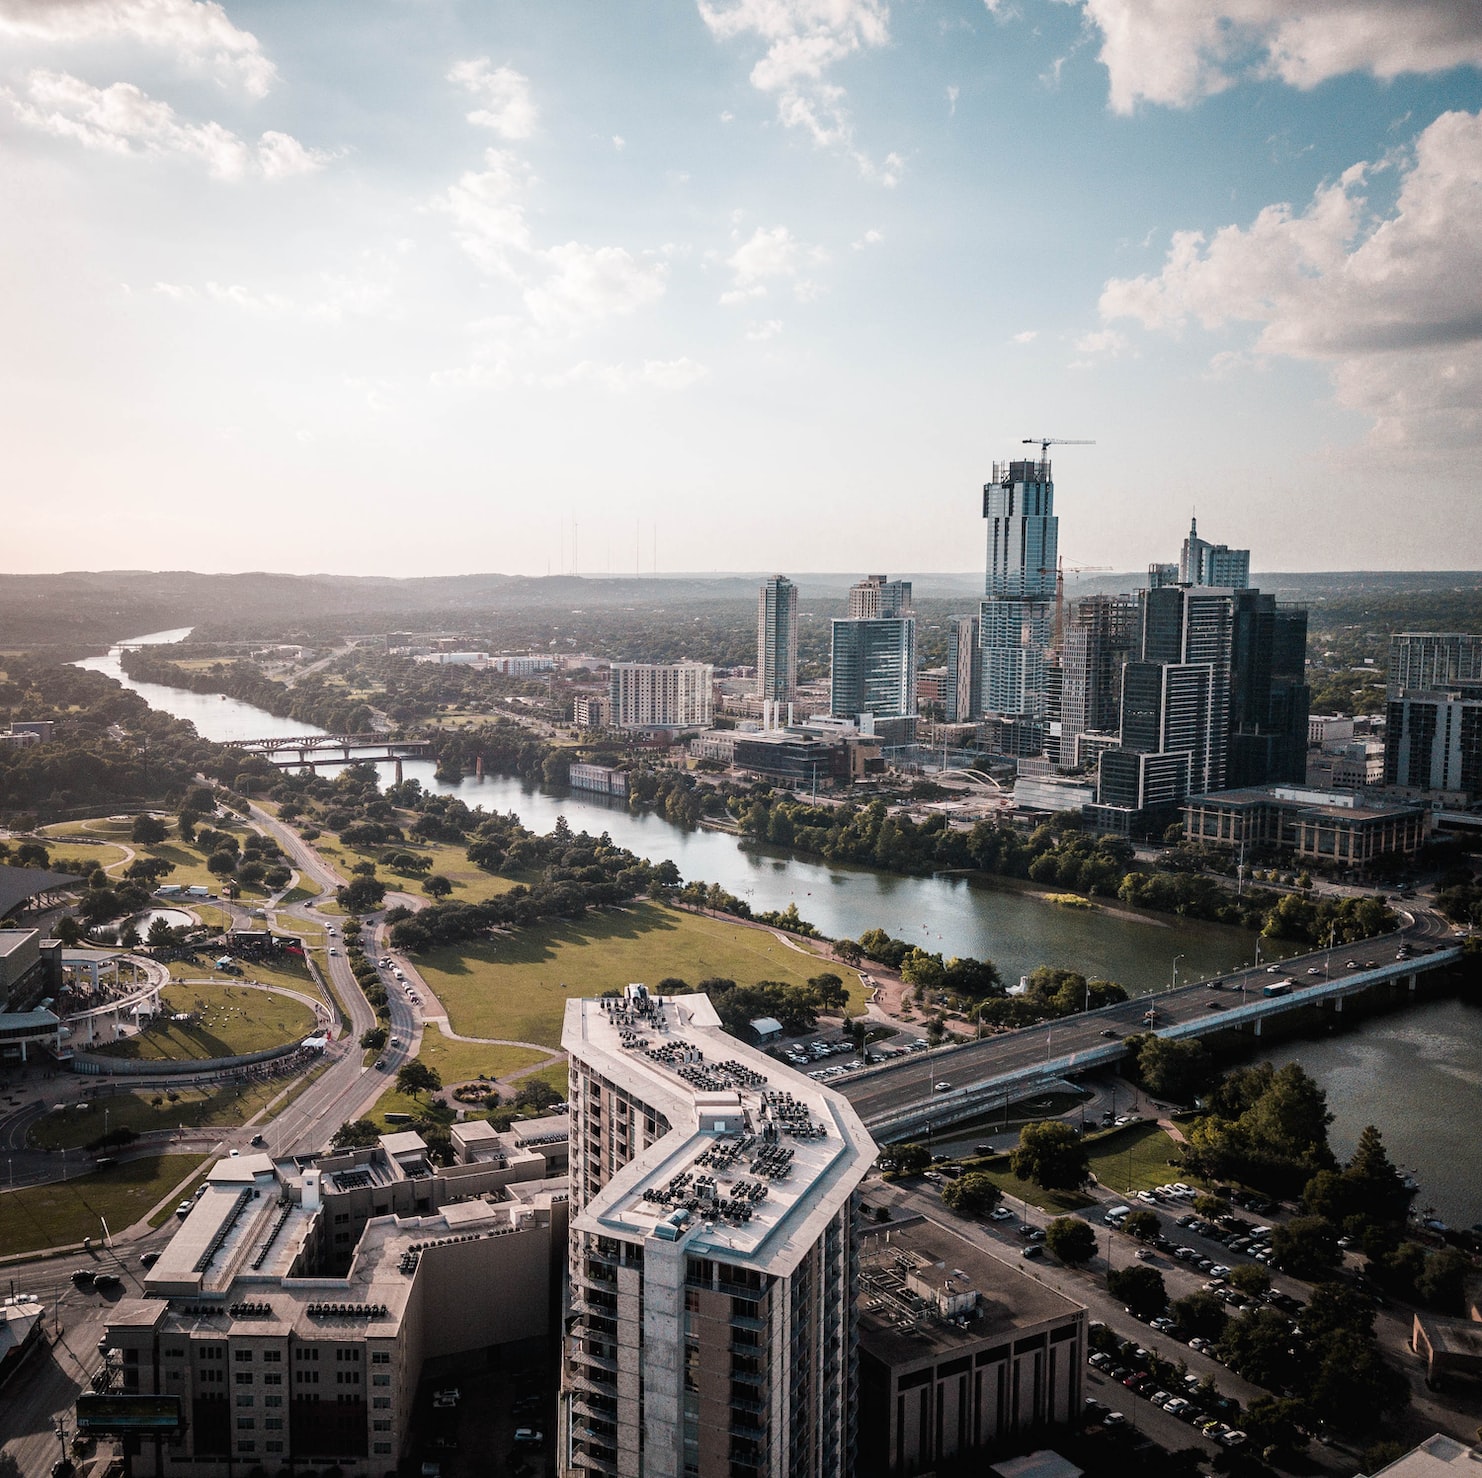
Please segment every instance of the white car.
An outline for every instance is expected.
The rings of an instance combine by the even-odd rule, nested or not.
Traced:
[[[936,1082],[933,1086],[933,1091],[938,1092],[944,1092],[950,1090],[952,1084],[948,1081],[945,1080]]]

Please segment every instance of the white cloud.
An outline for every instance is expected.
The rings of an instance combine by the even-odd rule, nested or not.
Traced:
[[[207,72],[240,85],[252,97],[264,96],[277,76],[274,67],[263,54],[255,36],[234,26],[216,0],[0,0],[0,37],[66,44],[78,44],[119,38],[132,40],[174,53],[189,69]]]
[[[946,94],[949,105],[949,116],[955,116],[956,107],[960,94],[960,88],[956,85],[949,85],[946,90]]]
[[[523,297],[533,320],[541,326],[577,329],[604,318],[628,314],[660,298],[665,290],[669,267],[663,262],[643,264],[622,247],[595,247],[569,242],[540,253],[541,262],[549,270],[542,280],[527,289]]]
[[[151,287],[155,294],[181,304],[203,304],[230,308],[255,317],[289,318],[321,323],[336,323],[348,317],[394,316],[393,263],[381,253],[365,252],[345,274],[322,274],[296,296],[249,287],[243,284],[208,280],[199,288],[188,284],[156,282]]]
[[[686,357],[667,361],[646,360],[636,366],[625,363],[610,364],[582,361],[566,369],[528,378],[527,383],[551,390],[591,384],[616,393],[626,393],[645,388],[671,392],[684,391],[708,377],[709,368]]]
[[[760,227],[723,262],[733,272],[733,286],[719,298],[723,305],[732,306],[753,298],[767,296],[769,282],[775,279],[792,279],[794,294],[802,301],[809,300],[821,291],[816,284],[798,274],[805,266],[825,263],[828,254],[821,248],[800,243],[785,225]]]
[[[533,251],[529,227],[525,217],[525,197],[533,179],[523,161],[509,151],[491,148],[485,152],[484,171],[466,171],[435,204],[454,220],[454,238],[462,249],[485,271],[517,280],[520,275],[520,260]]]
[[[748,328],[745,335],[747,340],[755,342],[763,342],[779,335],[783,330],[783,322],[776,318],[752,323]]]
[[[233,180],[252,175],[274,180],[319,169],[330,159],[329,153],[308,148],[290,136],[276,131],[265,132],[255,146],[215,122],[199,124],[182,120],[168,103],[154,99],[132,84],[120,82],[101,89],[68,74],[39,70],[29,73],[22,94],[0,89],[0,95],[25,126],[79,143],[86,148],[126,156],[176,157],[201,163],[215,178]]]
[[[1030,330],[1019,331],[1012,336],[1012,341],[1019,344],[1027,344],[1032,342],[1038,337],[1038,330]]]
[[[884,238],[882,232],[875,228],[868,228],[859,239],[851,243],[851,251],[861,251],[873,245],[879,244]]]
[[[528,78],[509,66],[494,67],[487,56],[458,62],[447,74],[447,80],[460,86],[480,99],[481,106],[465,115],[469,122],[491,129],[506,141],[519,141],[533,136],[538,120],[538,111],[532,97]]]
[[[1153,276],[1108,281],[1100,302],[1104,320],[1130,318],[1150,329],[1177,332],[1191,320],[1212,331],[1236,322],[1260,325],[1253,353],[1326,363],[1331,369],[1338,402],[1370,418],[1372,444],[1413,453],[1482,448],[1482,115],[1451,112],[1441,116],[1417,138],[1413,154],[1403,163],[1397,199],[1387,215],[1371,214],[1363,190],[1370,175],[1383,166],[1357,164],[1317,192],[1306,210],[1270,205],[1248,227],[1226,226],[1209,237],[1200,232],[1176,232],[1162,270]]]
[[[621,135],[613,135],[611,140],[614,150],[621,153],[626,148],[626,141]]]
[[[1276,78],[1292,86],[1308,89],[1330,78],[1360,71],[1388,80],[1406,73],[1431,73],[1462,65],[1482,66],[1482,7],[1470,0],[1062,0],[1082,7],[1086,18],[1103,37],[1099,58],[1109,72],[1111,108],[1130,113],[1140,101],[1183,107],[1245,79]]]
[[[697,0],[699,13],[713,36],[725,42],[747,37],[763,42],[766,51],[753,67],[749,79],[756,89],[776,98],[778,117],[785,127],[803,129],[819,148],[838,149],[852,159],[864,177],[889,187],[898,182],[904,160],[893,152],[878,163],[856,146],[844,88],[827,79],[831,67],[865,48],[880,48],[889,42],[889,12],[885,0],[718,0]]]

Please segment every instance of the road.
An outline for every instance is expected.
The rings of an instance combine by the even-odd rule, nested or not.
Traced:
[[[1057,1021],[913,1055],[833,1083],[869,1126],[888,1126],[893,1118],[913,1112],[929,1117],[934,1106],[940,1104],[942,1122],[967,1120],[962,1103],[963,1093],[1015,1075],[1032,1075],[1041,1066],[1049,1077],[1107,1065],[1123,1056],[1120,1039],[1139,1032],[1201,1023],[1217,1012],[1262,1000],[1265,987],[1275,978],[1265,965],[1234,971],[1218,982],[1194,982]],[[1348,976],[1347,960],[1378,966],[1393,962],[1401,944],[1411,945],[1417,959],[1452,938],[1449,926],[1433,915],[1421,913],[1403,930],[1363,942],[1282,960],[1279,975],[1293,982],[1293,999],[1306,989]]]

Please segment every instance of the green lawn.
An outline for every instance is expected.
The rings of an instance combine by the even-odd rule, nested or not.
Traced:
[[[110,1130],[128,1127],[141,1133],[154,1130],[246,1123],[283,1090],[280,1083],[254,1083],[249,1085],[228,1087],[214,1093],[192,1088],[171,1089],[178,1097],[172,1103],[160,1089],[137,1090],[100,1097],[87,1106],[49,1114],[32,1127],[28,1141],[34,1148],[75,1148],[103,1135],[105,1122]]]
[[[1052,1214],[1065,1214],[1093,1204],[1093,1199],[1079,1192],[1047,1190],[1028,1180],[1019,1180],[1009,1167],[1008,1155],[999,1155],[980,1160],[964,1161],[966,1169],[974,1173],[985,1173],[1001,1190],[1008,1201],[1026,1202]]]
[[[665,976],[677,976],[692,985],[707,977],[724,977],[747,985],[766,979],[803,986],[811,976],[832,968],[857,990],[857,974],[786,946],[770,932],[645,902],[622,909],[589,915],[578,921],[546,923],[495,941],[433,950],[415,960],[419,971],[447,1009],[454,1029],[466,1035],[517,1039],[558,1047],[566,999],[594,995],[639,980],[652,986]]]
[[[419,1059],[437,1071],[445,1085],[476,1079],[481,1072],[491,1078],[500,1078],[543,1061],[545,1055],[532,1049],[464,1042],[444,1037],[432,1026],[425,1028]],[[564,1061],[560,1068],[564,1076]]]
[[[201,1020],[182,1024],[162,1017],[135,1037],[95,1049],[102,1054],[128,1058],[184,1060],[217,1058],[253,1052],[303,1038],[314,1026],[314,1017],[307,1007],[280,994],[239,986],[213,984],[208,986],[170,986],[162,994],[166,1012],[201,1012]]]
[[[1092,1172],[1103,1185],[1117,1193],[1149,1189],[1176,1179],[1192,1183],[1188,1174],[1175,1163],[1179,1157],[1179,1147],[1166,1132],[1154,1123],[1140,1123],[1088,1138],[1088,1154]]]
[[[67,1181],[0,1194],[0,1246],[10,1253],[79,1242],[86,1236],[100,1237],[103,1223],[115,1234],[147,1215],[157,1202],[204,1160],[198,1155],[168,1155],[141,1158]]]
[[[389,890],[406,892],[421,897],[423,876],[440,873],[453,884],[452,900],[479,902],[506,892],[516,885],[517,879],[491,874],[477,867],[467,859],[465,847],[441,843],[424,843],[411,840],[357,848],[346,845],[330,832],[310,844],[328,861],[347,874],[357,862],[367,861],[377,864],[377,875]],[[379,857],[389,850],[402,851],[430,860],[430,874],[404,874],[379,864]],[[415,817],[414,812],[398,812],[398,821],[408,830]]]

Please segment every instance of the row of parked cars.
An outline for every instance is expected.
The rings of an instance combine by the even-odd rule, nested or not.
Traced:
[[[1228,1448],[1241,1447],[1247,1440],[1247,1434],[1231,1426],[1219,1416],[1206,1409],[1196,1393],[1202,1382],[1200,1377],[1192,1373],[1183,1377],[1183,1391],[1163,1389],[1151,1373],[1119,1364],[1112,1355],[1097,1351],[1088,1357],[1088,1362],[1110,1379],[1120,1381],[1126,1389],[1193,1426],[1204,1435]],[[1085,1405],[1087,1418],[1109,1426],[1120,1426],[1126,1417],[1093,1398],[1087,1398]],[[1238,1411],[1238,1405],[1220,1396],[1220,1405],[1230,1411]],[[1139,1356],[1149,1353],[1139,1350]]]

